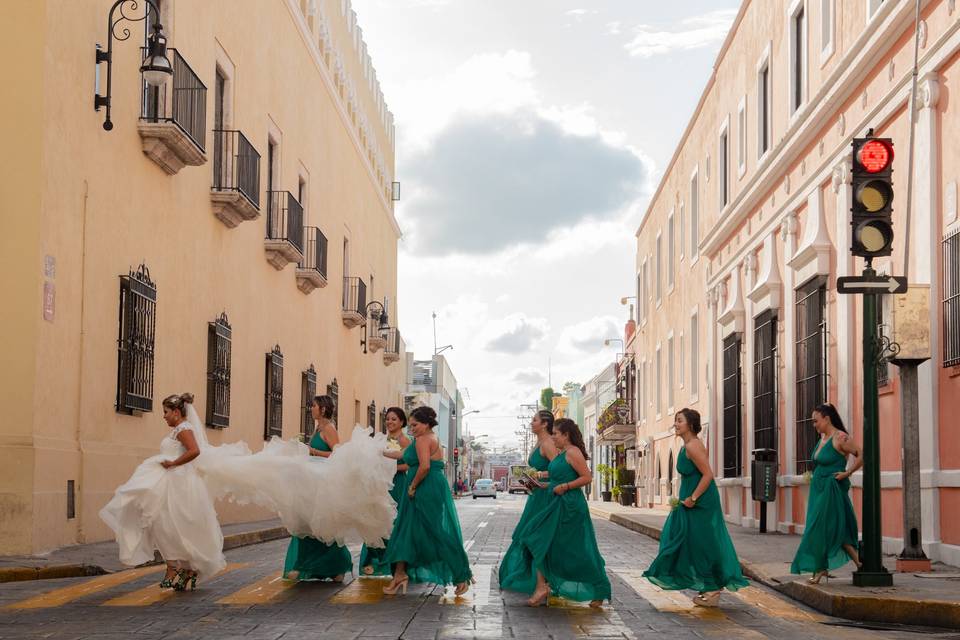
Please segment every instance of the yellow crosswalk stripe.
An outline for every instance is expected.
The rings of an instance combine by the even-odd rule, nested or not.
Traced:
[[[121,595],[104,602],[102,606],[119,606],[128,607],[147,606],[165,601],[175,595],[174,589],[162,589],[156,584],[151,584],[150,586]],[[211,578],[211,580],[224,574],[231,571],[248,566],[248,563],[229,563],[226,567]]]
[[[471,570],[476,581],[464,595],[458,597],[454,594],[455,586],[451,585],[446,587],[437,602],[442,605],[473,606],[484,606],[489,604],[489,595],[493,565],[487,564],[479,564],[471,566]]]
[[[682,616],[701,620],[710,624],[696,630],[705,637],[716,638],[765,639],[766,636],[756,631],[743,627],[727,617],[721,609],[697,607],[683,591],[665,591],[654,585],[644,578],[641,570],[619,570],[615,572],[639,595],[648,601],[660,612],[677,614]]]
[[[284,580],[279,572],[275,572],[234,593],[217,600],[217,604],[238,605],[248,605],[265,604],[279,598],[298,584],[294,581]]]
[[[328,600],[330,604],[377,604],[386,597],[381,590],[390,583],[389,578],[371,578],[365,577],[354,580],[344,588],[339,591]]]
[[[57,607],[89,595],[101,592],[119,585],[135,580],[144,576],[161,572],[165,568],[155,566],[129,570],[97,577],[85,581],[81,583],[53,590],[7,606],[6,609],[33,609]]]

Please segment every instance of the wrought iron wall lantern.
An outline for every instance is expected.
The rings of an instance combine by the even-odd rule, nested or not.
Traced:
[[[105,106],[106,114],[103,129],[109,132],[113,127],[111,117],[112,68],[113,40],[122,41],[128,40],[131,34],[129,27],[124,26],[117,32],[118,25],[124,21],[135,22],[147,20],[151,11],[155,12],[155,20],[152,26],[152,32],[147,38],[147,54],[140,68],[140,72],[145,82],[152,87],[162,86],[173,73],[172,65],[166,54],[166,45],[167,39],[163,32],[158,8],[153,0],[117,0],[111,7],[108,18],[107,47],[105,52],[98,43],[96,47],[96,83],[94,107],[96,112]],[[106,95],[99,95],[99,66],[103,62],[107,63]],[[135,17],[127,13],[137,11],[141,1],[145,4],[143,17]],[[119,15],[115,15],[119,9]]]
[[[378,301],[372,301],[365,306],[366,316],[378,322],[378,331],[379,337],[385,341],[391,328],[388,323],[388,315],[384,304]],[[368,336],[365,329],[361,342],[364,354],[368,353],[367,348],[367,344]]]

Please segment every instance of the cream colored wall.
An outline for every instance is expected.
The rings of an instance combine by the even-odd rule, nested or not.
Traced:
[[[166,28],[174,45],[207,86],[207,163],[169,176],[143,154],[137,128],[139,104],[138,45],[141,23],[132,25],[133,39],[115,44],[112,132],[101,129],[103,114],[91,110],[93,80],[92,43],[104,40],[103,25],[111,2],[57,4],[55,14],[45,14],[44,3],[25,3],[9,26],[30,18],[38,28],[5,31],[32,34],[17,47],[37,50],[40,67],[25,69],[23,87],[35,86],[19,113],[4,113],[5,121],[19,120],[22,148],[44,158],[19,184],[9,201],[28,214],[15,218],[17,233],[4,235],[4,243],[19,239],[5,254],[30,268],[4,270],[14,292],[12,327],[21,338],[11,350],[22,366],[5,368],[3,388],[18,397],[16,419],[3,426],[4,440],[17,437],[11,427],[22,424],[22,437],[34,436],[33,488],[9,491],[24,508],[16,518],[3,518],[4,526],[29,534],[1,538],[0,553],[40,551],[71,543],[102,540],[110,534],[96,514],[141,459],[155,452],[167,429],[160,417],[160,400],[170,392],[193,391],[201,417],[205,411],[207,323],[226,310],[233,328],[231,426],[223,431],[207,430],[212,443],[245,440],[257,449],[264,433],[264,355],[278,343],[284,354],[284,437],[294,437],[300,429],[300,372],[314,363],[320,393],[335,376],[340,384],[340,432],[346,438],[372,399],[379,409],[397,401],[403,380],[402,365],[384,366],[381,353],[363,355],[360,345],[361,329],[347,330],[340,320],[343,236],[351,238],[351,275],[376,276],[376,296],[388,295],[395,321],[397,231],[390,206],[372,175],[323,73],[304,40],[293,3],[223,0],[200,3],[177,1]],[[328,239],[328,286],[305,295],[297,289],[293,264],[278,272],[264,258],[267,130],[282,131],[280,188],[296,193],[299,165],[310,172],[306,224],[318,226]],[[218,42],[235,66],[232,126],[241,130],[261,154],[261,217],[229,230],[211,212],[213,85]],[[145,262],[158,289],[153,413],[133,418],[115,412],[119,276]],[[52,323],[39,320],[42,255],[56,258],[56,317]],[[30,468],[30,451],[5,448],[0,469]],[[65,520],[66,480],[77,482],[77,519]],[[222,522],[266,516],[265,512],[223,506]],[[20,473],[6,483],[25,482],[30,473]],[[25,375],[34,359],[36,376]],[[355,417],[354,402],[360,401],[361,415]]]

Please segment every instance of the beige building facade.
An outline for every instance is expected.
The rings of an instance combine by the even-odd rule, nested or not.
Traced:
[[[2,159],[3,257],[1,326],[5,341],[0,393],[6,414],[0,424],[0,554],[33,553],[110,537],[97,512],[141,460],[155,453],[168,428],[162,420],[161,399],[171,393],[192,391],[212,444],[244,440],[256,451],[271,434],[291,438],[310,428],[304,409],[313,393],[336,392],[340,437],[349,437],[354,424],[380,424],[383,408],[403,403],[405,348],[396,326],[397,248],[400,232],[394,216],[394,126],[349,0],[156,0],[174,74],[157,90],[144,84],[139,71],[145,32],[157,19],[118,21],[114,35],[130,29],[130,39],[112,41],[111,131],[104,130],[105,109],[94,110],[94,87],[106,93],[107,62],[94,65],[95,42],[107,49],[106,25],[113,0],[65,3],[39,0],[5,4],[1,10],[4,54],[15,60],[10,81],[17,89],[2,108],[9,153]],[[223,503],[218,509],[223,523],[265,517],[264,512]],[[145,3],[117,3],[130,18],[143,18]]]
[[[853,437],[862,443],[862,314],[860,297],[837,294],[837,277],[861,273],[863,262],[850,256],[851,140],[869,132],[894,139],[894,227],[896,235],[892,257],[874,261],[881,273],[905,274],[906,204],[914,34],[919,35],[919,82],[916,100],[914,198],[910,227],[909,282],[929,310],[930,359],[919,368],[922,541],[929,558],[960,564],[960,525],[948,516],[960,503],[960,448],[948,432],[960,392],[960,237],[956,202],[960,162],[955,143],[960,111],[948,96],[960,73],[960,11],[952,0],[923,0],[919,26],[914,21],[915,2],[887,0],[745,0],[715,63],[712,74],[637,233],[638,332],[627,348],[638,364],[638,437],[649,445],[640,464],[649,489],[640,499],[647,504],[665,504],[679,486],[674,467],[680,443],[670,432],[674,413],[683,406],[699,410],[705,421],[704,433],[729,522],[756,528],[763,508],[770,530],[803,532],[807,491],[804,476],[816,437],[809,414],[819,402],[834,402]],[[899,552],[903,545],[900,403],[902,394],[896,365],[881,370],[880,443],[884,551]],[[770,449],[779,466],[775,501],[764,505],[751,499],[751,463],[755,449]],[[882,296],[881,331],[890,336],[896,321],[893,297]],[[853,475],[855,505],[860,508],[862,477]]]

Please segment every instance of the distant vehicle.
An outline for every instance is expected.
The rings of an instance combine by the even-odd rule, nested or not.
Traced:
[[[491,497],[495,500],[497,491],[494,481],[491,479],[478,479],[474,485],[472,493],[474,499],[481,497]]]
[[[495,465],[491,467],[492,478],[502,492],[506,490],[506,478],[509,473],[509,467],[505,465]]]
[[[510,468],[510,472],[507,478],[507,490],[509,494],[518,493],[529,493],[528,489],[521,483],[521,478],[526,472],[529,466],[525,465],[512,465]]]

